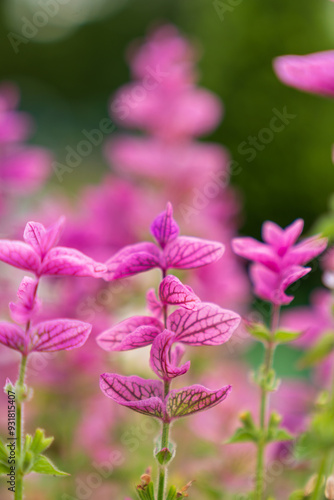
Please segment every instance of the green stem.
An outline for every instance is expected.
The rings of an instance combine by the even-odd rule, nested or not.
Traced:
[[[167,465],[160,465],[159,470],[158,496],[156,500],[165,500],[165,491],[166,487],[165,486],[167,474]],[[161,445],[161,449],[168,448],[169,444],[170,422],[163,422],[162,433]],[[164,388],[165,398],[170,390],[170,382],[165,382]]]
[[[261,438],[258,444],[257,453],[256,475],[255,484],[255,500],[263,500],[264,486],[264,456],[266,445],[265,438],[267,422],[267,417],[269,402],[269,393],[265,387],[261,387],[260,410],[260,424]],[[264,378],[266,379],[273,365],[275,346],[273,335],[278,326],[279,320],[280,307],[273,304],[271,327],[271,338],[266,345],[264,369]]]
[[[23,481],[22,460],[23,438],[24,434],[23,427],[23,404],[21,400],[22,396],[25,378],[27,361],[27,355],[22,355],[19,373],[19,377],[16,386],[16,390],[18,393],[18,398],[16,401],[16,440],[18,465],[17,471],[15,489],[15,500],[23,500]]]
[[[318,473],[317,481],[312,495],[311,500],[319,500],[324,496],[321,493],[323,478],[324,475],[326,471],[328,458],[328,454],[325,454],[323,457],[322,461],[321,461]]]

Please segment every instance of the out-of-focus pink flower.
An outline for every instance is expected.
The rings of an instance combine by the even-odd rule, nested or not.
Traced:
[[[50,153],[45,149],[40,147],[23,145],[23,143],[31,134],[33,124],[30,116],[15,109],[19,101],[19,92],[15,85],[8,83],[4,83],[0,85],[0,184],[1,186],[0,195],[24,194],[40,187],[50,174],[52,157]]]
[[[334,97],[334,51],[326,51],[302,56],[292,55],[282,56],[275,59],[274,64],[274,68],[277,75],[283,83],[301,90],[330,97]]]
[[[82,253],[75,249],[71,248],[55,246],[59,239],[64,222],[64,218],[60,218],[53,226],[46,228],[41,223],[31,222],[27,223],[24,233],[24,242],[12,240],[0,240],[0,260],[15,267],[32,272],[38,277],[45,275],[95,276],[93,277],[100,277],[105,270],[105,266],[96,262]]]
[[[314,291],[311,297],[311,305],[308,307],[306,306],[290,309],[283,314],[282,319],[282,327],[284,327],[303,332],[299,339],[295,340],[295,344],[304,347],[308,347],[318,340],[321,335],[327,331],[334,329],[334,321],[332,313],[332,306],[333,300],[331,294],[328,290],[321,289]]]
[[[223,178],[229,158],[225,149],[215,144],[201,143],[190,141],[165,142],[153,137],[134,137],[123,135],[108,143],[105,150],[108,158],[116,170],[142,177],[149,177],[154,180],[169,182],[176,179],[183,184],[183,188],[197,186],[212,181],[212,177],[216,177],[218,186],[221,171]]]
[[[289,304],[293,300],[293,296],[286,295],[285,290],[293,283],[309,272],[312,268],[303,268],[305,264],[323,252],[327,245],[327,239],[316,236],[308,238],[296,244],[298,238],[302,232],[304,223],[302,219],[297,219],[295,222],[283,229],[273,222],[268,221],[263,224],[262,235],[265,244],[249,237],[235,238],[232,244],[234,252],[239,255],[256,263],[251,266],[250,272],[256,295],[277,305]]]

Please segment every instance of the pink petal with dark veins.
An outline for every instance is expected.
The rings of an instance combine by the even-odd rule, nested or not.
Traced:
[[[154,339],[163,329],[162,323],[156,318],[148,316],[134,316],[123,321],[114,326],[110,329],[100,334],[96,339],[99,346],[106,351],[116,351],[131,350],[151,344]]]
[[[58,319],[56,320],[46,321],[33,326],[29,331],[31,344],[30,349],[32,351],[37,351],[48,352],[62,350],[70,350],[82,346],[87,340],[92,328],[90,324],[75,320],[67,319]]]
[[[178,390],[173,390],[168,393],[166,407],[167,405],[167,413],[171,419],[179,418],[185,416],[211,408],[221,402],[227,397],[231,390],[231,386],[228,385],[216,391],[212,391],[200,385],[194,385]]]
[[[173,312],[169,317],[167,321],[167,328],[173,331],[176,335],[176,340],[180,342],[196,346],[201,345],[217,345],[222,344],[229,340],[232,334],[238,326],[241,320],[240,316],[232,311],[223,309],[214,304],[206,303],[202,303],[196,310],[192,311],[180,308]]]
[[[30,245],[20,241],[0,240],[0,260],[15,267],[32,272],[38,274],[40,266],[40,258],[39,256]]]
[[[151,226],[151,232],[154,237],[162,248],[165,248],[166,244],[174,240],[178,236],[179,232],[179,227],[176,222],[173,218],[173,209],[171,203],[167,203],[167,207],[165,211],[158,215],[153,222]]]
[[[26,340],[25,333],[19,326],[6,322],[0,322],[0,343],[8,347],[21,352],[25,352],[25,346]]]
[[[150,354],[150,365],[152,369],[162,380],[169,381],[176,377],[183,375],[190,369],[190,361],[179,367],[170,360],[172,347],[175,342],[175,333],[165,330],[157,336],[153,342]]]
[[[199,267],[215,262],[221,258],[224,252],[224,245],[218,242],[192,237],[180,236],[166,246],[164,253],[165,257],[164,269],[172,268],[187,269]]]
[[[159,289],[159,295],[162,302],[166,304],[177,305],[181,305],[188,309],[192,309],[196,308],[200,304],[200,300],[192,290],[191,288],[185,285],[176,277],[172,275],[169,275],[164,278],[160,284]]]
[[[65,247],[53,247],[47,254],[42,264],[40,274],[43,275],[64,275],[86,277],[101,277],[106,270],[106,265],[99,263],[77,250]]]
[[[105,395],[121,405],[126,406],[137,412],[152,416],[159,418],[163,418],[165,412],[163,400],[163,385],[161,381],[155,380],[146,380],[136,376],[125,377],[117,374],[105,373],[100,376],[100,388]]]

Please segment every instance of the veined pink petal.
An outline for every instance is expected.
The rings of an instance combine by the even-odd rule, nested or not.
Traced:
[[[26,243],[31,245],[41,258],[43,257],[43,239],[46,231],[44,226],[40,223],[31,221],[27,223],[24,231],[23,238]]]
[[[154,237],[162,248],[165,248],[166,244],[174,240],[178,236],[179,232],[179,227],[176,222],[173,218],[173,209],[171,203],[167,203],[167,207],[165,211],[158,215],[154,220],[151,226],[151,232]]]
[[[154,339],[163,329],[162,323],[156,318],[148,316],[134,316],[123,321],[114,326],[110,329],[100,334],[96,339],[99,346],[106,351],[118,351],[129,350],[145,346],[151,344]]]
[[[239,315],[231,311],[223,309],[214,304],[206,303],[202,303],[196,310],[192,311],[180,308],[175,311],[168,317],[167,324],[167,328],[176,334],[176,340],[180,342],[196,346],[201,345],[217,345],[222,344],[229,340],[232,334],[238,326],[241,320]]]
[[[31,347],[30,348],[31,351],[37,351],[48,352],[62,350],[70,350],[82,346],[87,340],[92,328],[90,324],[75,320],[67,319],[58,319],[56,320],[46,321],[33,326],[29,331]]]
[[[114,279],[117,279],[129,276],[146,271],[155,267],[160,267],[160,251],[154,243],[146,242],[136,244],[127,246],[118,252],[106,262],[107,270],[105,277],[107,281]]]
[[[43,246],[44,254],[45,254],[58,243],[65,223],[65,218],[66,217],[62,216],[51,226],[47,228],[45,234],[43,238]]]
[[[26,343],[25,332],[18,326],[12,324],[8,322],[0,322],[0,343],[8,347],[20,352],[24,352]]]
[[[46,228],[41,224],[37,222],[28,222],[25,229],[24,234],[24,239],[26,243],[30,244],[41,257],[43,259],[49,250],[58,243],[61,232],[65,221],[65,217],[61,217],[55,224],[47,228]]]
[[[42,264],[40,274],[43,275],[65,275],[85,277],[101,277],[106,270],[106,265],[99,263],[77,250],[65,247],[53,247],[47,254]]]
[[[153,371],[164,381],[169,381],[176,377],[183,375],[190,369],[190,361],[179,367],[170,360],[172,347],[176,340],[174,332],[165,330],[157,336],[153,342],[150,354],[150,365]]]
[[[234,238],[232,242],[232,247],[234,252],[238,255],[245,258],[253,261],[258,262],[275,271],[279,269],[279,260],[274,251],[267,245],[258,241],[253,238],[249,237],[243,237],[241,238]]]
[[[15,267],[32,272],[38,275],[40,264],[40,259],[39,257],[30,245],[20,241],[0,240],[0,260]]]
[[[164,250],[165,258],[165,269],[171,268],[188,269],[203,266],[215,262],[221,258],[224,252],[224,245],[218,242],[192,237],[181,236],[168,244]]]
[[[103,373],[100,378],[100,388],[105,395],[121,405],[126,406],[137,412],[152,416],[159,418],[163,418],[165,413],[163,399],[163,385],[161,381],[155,380],[146,380],[136,376],[132,376],[128,377],[110,373]]]
[[[172,275],[169,275],[164,278],[160,284],[159,289],[159,295],[162,303],[174,305],[181,305],[188,309],[192,309],[196,308],[200,304],[200,300],[192,290],[189,286],[183,285],[181,281],[176,277]]]
[[[293,55],[282,56],[275,59],[274,64],[274,69],[279,79],[285,84],[299,89],[303,91],[309,92],[326,96],[334,97],[334,51],[325,51],[301,56]]]
[[[211,408],[221,402],[227,397],[231,390],[231,386],[228,385],[216,391],[212,391],[200,385],[194,385],[178,390],[171,390],[167,397],[167,413],[171,419],[179,418],[185,416]]]

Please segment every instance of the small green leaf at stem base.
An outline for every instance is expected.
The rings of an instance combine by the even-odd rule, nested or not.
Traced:
[[[294,492],[289,496],[289,500],[303,500],[307,497],[304,496],[304,491],[302,490],[298,490]]]
[[[274,336],[274,341],[277,343],[288,343],[293,341],[297,339],[301,336],[303,332],[290,331],[288,330],[280,329],[275,331]]]
[[[258,442],[259,438],[259,436],[258,431],[246,430],[248,429],[242,428],[238,428],[233,435],[229,440],[224,443],[226,444],[230,444],[244,442]]]
[[[246,324],[246,328],[249,334],[257,340],[262,341],[260,342],[266,343],[270,341],[271,337],[270,331],[268,329],[265,325],[260,323],[255,323],[257,324]]]
[[[31,470],[31,472],[35,472],[41,474],[51,475],[56,476],[69,476],[70,474],[64,472],[59,470],[48,458],[43,455],[40,455],[35,462]]]

